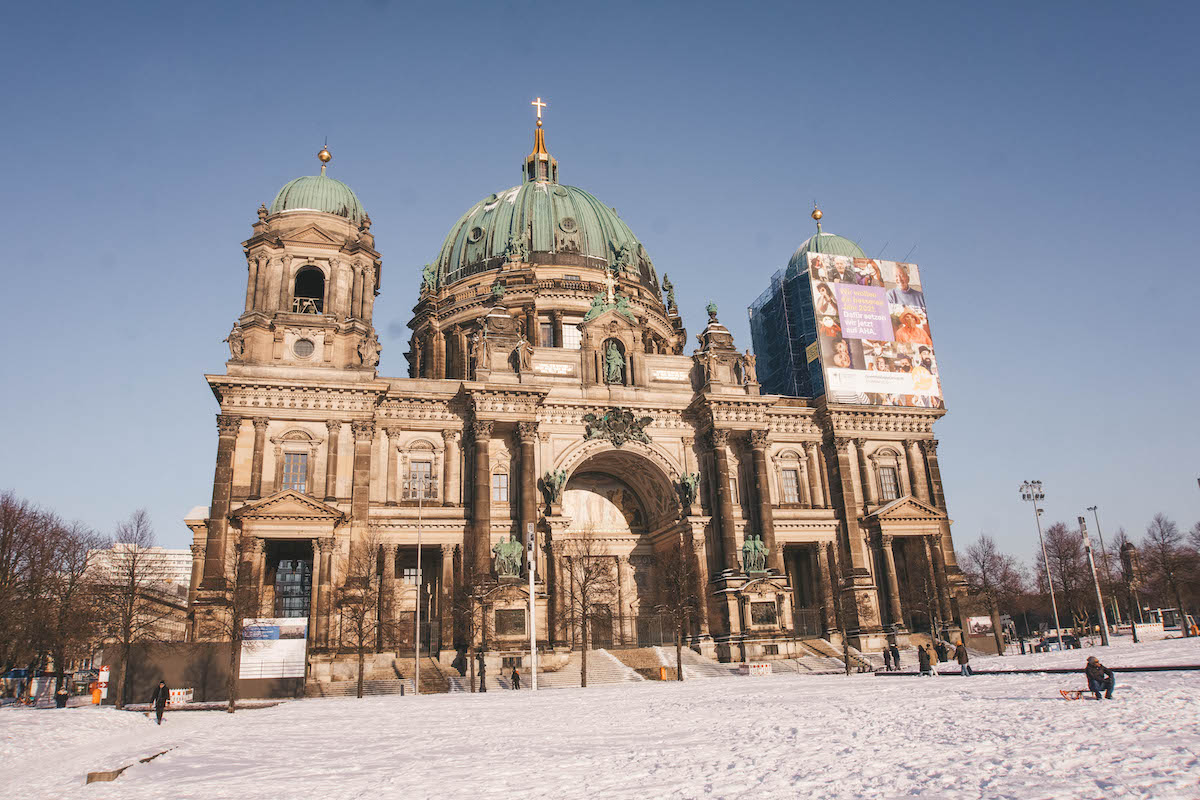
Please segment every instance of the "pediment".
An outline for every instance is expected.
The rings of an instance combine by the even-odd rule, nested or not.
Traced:
[[[946,514],[928,503],[909,495],[890,502],[868,515],[867,519],[874,518],[880,521],[937,520],[946,520]]]
[[[618,308],[613,306],[593,318],[582,323],[580,327],[584,329],[625,330],[641,327],[637,322],[633,321]],[[633,313],[631,307],[628,312]]]
[[[292,232],[285,234],[282,238],[288,242],[333,245],[331,244],[338,244],[334,238],[324,232],[315,225],[310,225]]]
[[[291,489],[274,494],[243,506],[230,514],[230,519],[236,521],[250,519],[266,520],[302,519],[310,521],[325,521],[336,526],[345,520],[345,514],[335,507]]]

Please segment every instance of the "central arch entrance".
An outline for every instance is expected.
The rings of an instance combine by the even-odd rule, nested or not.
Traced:
[[[657,620],[658,590],[655,555],[677,540],[678,502],[673,484],[660,466],[638,452],[614,449],[595,453],[581,460],[569,476],[562,497],[562,515],[569,521],[558,538],[555,549],[560,553],[565,637],[573,647],[582,647],[584,622],[588,629],[588,647],[627,647],[648,646],[671,641],[672,632]]]

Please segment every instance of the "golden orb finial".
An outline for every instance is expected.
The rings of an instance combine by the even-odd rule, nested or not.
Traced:
[[[819,221],[822,219],[823,215],[822,211],[818,208],[814,208],[812,212],[811,216],[815,221]]]
[[[321,163],[321,175],[324,176],[327,163],[332,159],[332,155],[328,149],[326,140],[326,143],[319,152],[317,156]]]

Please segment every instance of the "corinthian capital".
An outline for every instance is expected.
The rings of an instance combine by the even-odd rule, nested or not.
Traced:
[[[531,442],[535,441],[537,435],[538,427],[536,422],[523,421],[518,423],[517,431],[518,435],[518,440],[522,442]]]
[[[750,444],[753,449],[765,449],[769,442],[770,434],[769,430],[755,430],[750,432]]]
[[[713,448],[723,448],[727,446],[730,438],[730,431],[725,429],[714,429],[710,433],[710,440]]]
[[[255,417],[252,421],[256,434],[265,431],[269,424],[269,419],[265,417]]]
[[[218,414],[216,420],[219,437],[232,436],[236,436],[240,429],[242,418],[234,415]]]
[[[476,440],[487,439],[492,436],[494,426],[494,422],[489,420],[482,420],[476,419],[471,422],[471,431],[473,436]]]
[[[340,434],[341,428],[344,423],[340,420],[327,420],[325,423],[329,436],[334,437]]]
[[[376,429],[376,425],[374,420],[354,420],[351,424],[353,434],[356,441],[369,441],[373,439]]]
[[[920,441],[920,445],[927,456],[936,456],[938,441],[935,439],[925,439]]]
[[[447,446],[458,443],[461,437],[461,431],[454,429],[445,429],[441,431],[444,442]]]

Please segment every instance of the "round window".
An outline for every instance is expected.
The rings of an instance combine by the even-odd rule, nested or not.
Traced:
[[[300,358],[309,358],[315,351],[315,343],[309,339],[298,339],[293,346],[293,350],[296,356]]]
[[[483,237],[484,232],[482,228],[476,226],[469,231],[468,240],[471,244],[477,242]]]
[[[559,226],[564,233],[574,233],[578,228],[576,220],[572,217],[564,217],[559,221]]]

